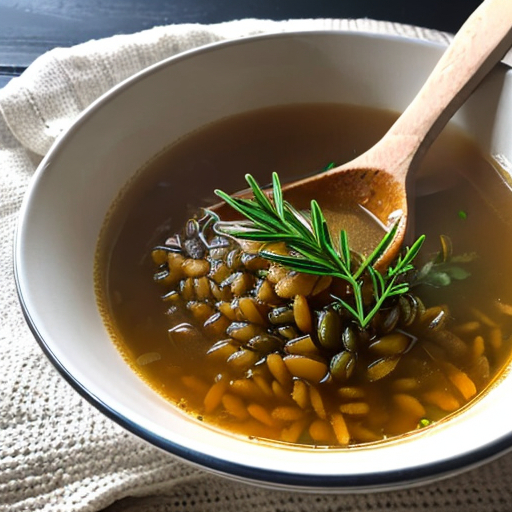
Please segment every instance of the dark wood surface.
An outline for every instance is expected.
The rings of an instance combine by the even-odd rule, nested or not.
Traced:
[[[251,17],[279,20],[294,18],[371,18],[412,24],[451,32],[455,32],[481,0],[0,0],[0,87],[6,84],[11,77],[19,75],[36,57],[57,46],[69,46],[89,40],[124,33],[131,33],[160,25],[179,23],[213,23]]]

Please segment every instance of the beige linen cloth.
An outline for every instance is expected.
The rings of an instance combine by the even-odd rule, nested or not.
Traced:
[[[393,33],[405,36],[442,41],[450,39],[444,34],[407,26],[364,20],[297,20],[278,22],[259,20],[242,20],[213,25],[180,25],[159,27],[136,34],[89,42],[72,48],[53,50],[39,58],[22,76],[11,81],[0,93],[0,316],[0,512],[36,511],[182,511],[308,511],[379,512],[391,510],[405,512],[425,510],[477,512],[510,511],[512,507],[512,454],[469,472],[437,483],[408,490],[373,494],[337,495],[303,494],[273,491],[234,482],[191,466],[134,437],[98,412],[75,392],[57,373],[46,359],[26,326],[17,300],[13,276],[13,239],[19,208],[29,181],[38,163],[54,141],[93,100],[126,77],[164,58],[203,44],[265,32],[278,32],[294,30],[343,29]]]

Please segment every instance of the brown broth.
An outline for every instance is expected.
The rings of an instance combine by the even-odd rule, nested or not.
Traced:
[[[246,378],[246,368],[238,376],[226,370],[226,360],[205,355],[214,342],[227,338],[224,331],[211,337],[184,335],[188,342],[184,351],[183,326],[176,328],[177,317],[169,314],[169,303],[160,298],[165,291],[152,281],[155,266],[151,259],[151,249],[182,228],[186,220],[203,207],[216,202],[212,191],[217,188],[231,192],[245,188],[244,173],[251,173],[264,184],[274,170],[286,182],[324,169],[330,162],[342,163],[357,156],[377,141],[397,117],[392,113],[350,106],[318,104],[277,107],[239,115],[205,127],[166,149],[142,171],[113,209],[100,240],[97,273],[100,305],[114,334],[114,342],[134,370],[159,393],[178,406],[210,424],[243,435],[281,441],[320,445],[346,445],[335,432],[342,416],[350,431],[350,445],[376,441],[416,430],[421,418],[434,423],[475,399],[470,392],[466,398],[462,374],[471,379],[479,393],[484,390],[508,362],[511,347],[512,315],[507,305],[512,304],[512,282],[508,273],[512,244],[512,229],[509,223],[511,199],[498,174],[471,142],[456,130],[446,130],[432,148],[417,175],[414,231],[428,235],[422,254],[425,262],[439,250],[439,234],[452,238],[455,255],[476,253],[478,258],[463,265],[472,275],[443,288],[421,287],[415,292],[428,307],[442,306],[449,312],[450,332],[457,334],[444,342],[423,339],[418,326],[409,330],[410,337],[421,337],[400,358],[395,370],[369,387],[362,373],[347,384],[307,383],[309,412],[299,417],[297,403],[291,397],[292,389],[285,389],[285,398],[276,398],[275,378],[259,365],[250,368],[250,380],[265,399],[249,398],[251,390],[234,390],[232,382]],[[234,410],[219,403],[210,411],[205,409],[205,394],[229,394]],[[493,210],[494,196],[487,197],[488,190],[501,193],[500,204],[509,207],[507,212]],[[375,363],[370,349],[359,354],[358,364],[368,367]],[[253,413],[232,414],[241,400]],[[424,407],[420,418],[410,413],[419,403]],[[314,398],[319,392],[325,413]],[[447,357],[433,368],[429,362]],[[191,321],[184,311],[183,322]],[[365,408],[373,410],[370,417]]]

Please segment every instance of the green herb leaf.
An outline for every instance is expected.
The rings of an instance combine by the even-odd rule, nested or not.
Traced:
[[[463,280],[471,276],[471,273],[465,269],[462,268],[457,266],[451,266],[447,268],[446,269],[446,273],[453,279],[459,280]]]
[[[274,208],[268,198],[265,194],[261,189],[254,178],[250,174],[246,174],[245,177],[247,182],[251,188],[255,199],[263,210],[272,214],[274,212]]]
[[[348,241],[348,233],[344,230],[340,230],[339,242],[340,256],[347,270],[350,271],[351,263],[351,254]]]
[[[452,243],[449,237],[441,234],[440,239],[441,249],[433,259],[425,264],[416,274],[413,285],[424,284],[430,285],[436,287],[442,287],[450,285],[453,280],[464,280],[471,276],[471,273],[466,269],[460,266],[474,261],[477,257],[477,253],[467,253],[460,255],[453,255],[453,250]]]
[[[282,190],[280,184],[278,174],[274,172],[272,176],[273,186],[273,194],[275,207],[280,218],[283,220],[285,219],[284,207]]]
[[[411,248],[407,248],[404,256],[398,258],[398,262],[394,268],[390,267],[388,270],[389,277],[407,272],[413,269],[411,264],[414,259],[418,254],[423,244],[425,239],[425,235],[422,235],[415,241]]]
[[[435,271],[430,272],[423,280],[424,283],[436,287],[440,287],[449,286],[451,283],[451,279],[449,275],[445,272]]]
[[[374,265],[378,260],[384,253],[389,246],[390,246],[398,228],[398,221],[384,236],[368,258],[366,258],[360,266],[358,270],[355,274],[356,278],[363,274],[367,267]]]

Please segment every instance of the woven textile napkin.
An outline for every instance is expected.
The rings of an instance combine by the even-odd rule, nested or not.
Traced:
[[[477,512],[510,511],[512,498],[512,456],[508,455],[474,470],[437,483],[402,491],[370,494],[340,495],[301,494],[265,490],[212,475],[177,459],[132,436],[91,407],[60,377],[43,355],[24,322],[16,296],[12,270],[13,237],[19,208],[28,183],[38,163],[54,141],[95,98],[126,77],[164,58],[203,44],[265,32],[278,32],[294,30],[343,29],[383,32],[439,41],[448,41],[448,35],[413,27],[366,20],[296,20],[281,22],[258,20],[242,20],[213,25],[180,25],[159,27],[136,34],[90,42],[67,49],[54,49],[36,60],[20,78],[13,79],[0,93],[0,492],[0,512],[36,511],[206,511],[310,511],[379,512],[390,510],[405,512],[424,510]]]

